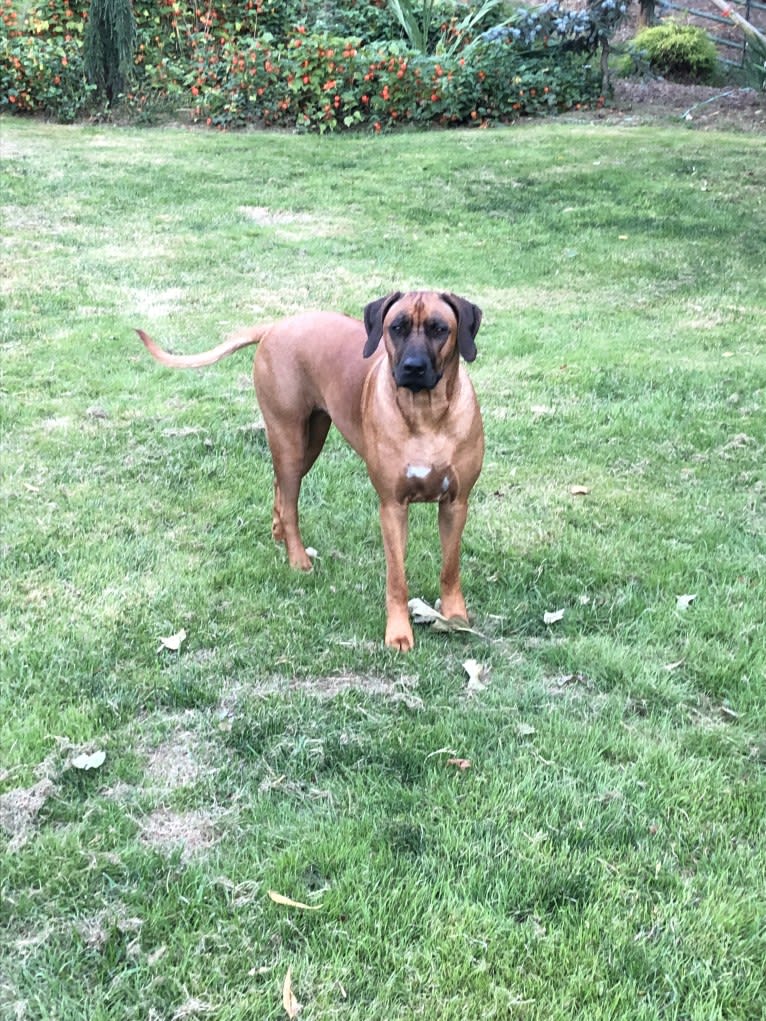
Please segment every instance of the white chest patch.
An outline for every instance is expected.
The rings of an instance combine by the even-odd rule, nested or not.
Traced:
[[[445,476],[442,481],[441,490],[446,493],[450,486],[450,480],[448,476]]]
[[[411,479],[412,478],[425,479],[430,474],[432,470],[430,466],[418,465],[411,464],[407,466],[406,473],[406,477]]]

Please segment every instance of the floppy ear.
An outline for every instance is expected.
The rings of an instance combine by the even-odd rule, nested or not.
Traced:
[[[369,303],[364,310],[364,322],[367,335],[367,340],[362,354],[366,358],[371,356],[377,348],[383,333],[383,320],[390,306],[401,297],[401,292],[397,291]]]
[[[464,299],[453,294],[444,293],[439,296],[451,306],[457,318],[457,341],[459,352],[467,362],[472,362],[476,357],[477,352],[474,340],[482,320],[482,312],[479,307]]]

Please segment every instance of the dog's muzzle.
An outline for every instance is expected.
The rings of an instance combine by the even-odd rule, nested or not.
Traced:
[[[394,378],[397,386],[409,389],[414,393],[435,388],[441,377],[442,373],[437,373],[431,362],[427,357],[418,355],[409,355],[396,365],[394,372]]]

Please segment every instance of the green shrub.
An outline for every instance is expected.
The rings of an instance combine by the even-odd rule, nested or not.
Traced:
[[[528,34],[521,31],[474,39],[470,46],[436,55],[416,54],[401,41],[363,42],[361,38],[335,32],[310,31],[297,17],[309,4],[276,0],[219,0],[202,6],[190,0],[148,0],[136,6],[136,56],[122,96],[113,96],[134,119],[182,109],[195,122],[223,128],[252,124],[324,131],[363,126],[378,132],[402,124],[478,124],[602,103],[600,79],[585,53],[556,44],[538,25],[529,29],[541,38],[537,49],[530,48]],[[91,5],[90,0],[23,0],[0,0],[0,108],[45,114],[67,121],[99,108],[83,72],[83,31]],[[381,9],[371,0],[349,4],[347,14]],[[445,23],[439,29],[447,39],[450,26]]]
[[[637,34],[633,41],[634,49],[647,60],[652,71],[668,77],[699,82],[709,82],[714,80],[719,69],[717,52],[713,43],[701,28],[690,25],[683,25],[671,19],[661,24],[644,29]]]

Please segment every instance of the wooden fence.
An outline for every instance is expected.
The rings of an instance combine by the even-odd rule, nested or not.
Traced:
[[[730,66],[741,67],[744,63],[747,46],[747,36],[740,30],[733,31],[732,21],[719,13],[693,6],[683,0],[664,0],[663,8],[682,13],[694,20],[700,19],[713,23],[711,27],[704,26],[709,36],[719,49],[722,62]],[[730,0],[730,7],[755,26],[766,24],[766,3],[755,0]],[[722,34],[724,27],[728,29],[730,33]]]

